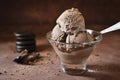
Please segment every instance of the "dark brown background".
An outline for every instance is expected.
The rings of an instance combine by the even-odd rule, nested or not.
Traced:
[[[119,21],[120,19],[120,0],[0,0],[0,25],[13,25],[18,24],[16,25],[35,24],[55,24],[55,21],[60,14],[65,10],[69,8],[70,8],[74,7],[79,9],[83,14],[85,18],[86,22],[86,24],[106,24],[111,25]]]
[[[119,38],[120,31],[116,31],[109,33],[103,35],[103,40],[98,44],[89,58],[87,63],[88,67],[88,69],[93,70],[95,70],[93,72],[89,72],[86,74],[82,76],[72,76],[64,74],[60,71],[60,61],[58,57],[55,57],[56,55],[53,49],[48,42],[45,36],[47,32],[51,30],[55,26],[57,17],[66,9],[74,7],[79,9],[83,14],[85,18],[86,23],[86,27],[95,30],[99,31],[112,25],[116,23],[120,20],[120,0],[58,0],[7,0],[0,0],[0,80],[40,80],[63,80],[61,79],[68,80],[120,80],[120,49],[120,36]],[[40,55],[44,55],[43,66],[39,60],[39,64],[31,66],[32,65],[22,65],[14,63],[13,60],[18,54],[17,55],[16,48],[15,37],[13,33],[18,32],[18,31],[33,32],[35,33],[36,37],[36,42],[37,48],[40,53]],[[51,55],[50,59],[53,60],[54,64],[47,64],[47,62],[51,60],[46,56],[49,54]]]

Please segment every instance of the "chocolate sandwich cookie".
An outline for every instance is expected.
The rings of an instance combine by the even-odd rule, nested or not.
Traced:
[[[35,40],[35,37],[16,37],[16,40],[18,41],[22,41],[33,40],[31,41]]]
[[[20,32],[22,33],[18,32],[20,33],[15,33],[16,39],[16,46],[17,52],[21,52],[26,49],[29,51],[27,52],[34,52],[36,50],[36,46],[35,35],[32,33]]]
[[[31,41],[35,40],[35,35],[32,33],[22,33],[18,32],[20,33],[15,33],[16,39],[18,41],[26,41],[31,40]]]
[[[36,42],[34,41],[16,41],[16,46],[25,46],[36,45]]]
[[[36,36],[32,33],[22,32],[19,32],[15,33],[15,36],[18,37],[34,37]]]

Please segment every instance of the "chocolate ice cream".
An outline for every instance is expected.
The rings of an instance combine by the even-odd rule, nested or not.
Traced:
[[[79,10],[75,8],[70,9],[66,10],[58,17],[58,19],[56,21],[57,24],[56,25],[53,29],[51,33],[51,39],[57,41],[57,43],[55,43],[55,46],[52,44],[57,53],[62,61],[66,63],[66,62],[69,63],[78,63],[84,59],[88,58],[88,57],[93,49],[92,45],[90,45],[84,46],[83,43],[90,42],[94,40],[92,35],[88,33],[86,29],[85,30],[85,25],[84,18],[81,12],[79,12]],[[78,45],[73,45],[76,44]]]
[[[80,31],[85,31],[85,26],[84,19],[82,15],[78,10],[79,9],[73,8],[71,9],[65,10],[60,16],[57,20],[56,22],[60,27],[61,30],[68,34],[75,34],[79,32]]]
[[[57,24],[56,25],[53,29],[51,35],[53,40],[60,41],[58,42],[72,43],[70,44],[75,43],[81,43],[86,42],[93,41],[93,38],[91,34],[90,36],[90,34],[86,32],[84,18],[79,10],[75,8],[70,9],[66,10],[65,10],[56,21]],[[70,52],[74,50],[75,46],[74,48],[72,45],[66,45],[64,44],[60,45],[62,44],[57,44],[58,49],[64,51]]]
[[[65,41],[67,39],[64,38],[65,34],[60,28],[58,24],[53,28],[51,35],[52,35],[52,39],[54,40],[61,41]]]

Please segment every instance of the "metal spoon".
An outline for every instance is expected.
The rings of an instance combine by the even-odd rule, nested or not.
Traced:
[[[117,30],[120,30],[120,22],[119,22],[115,24],[99,32],[102,34],[103,34]]]

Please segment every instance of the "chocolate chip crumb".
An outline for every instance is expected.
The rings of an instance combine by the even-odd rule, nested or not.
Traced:
[[[39,63],[42,65],[43,65],[43,63]]]
[[[47,70],[47,68],[43,69],[46,70]]]
[[[57,73],[54,74],[57,76],[59,76],[59,74]]]
[[[0,71],[0,76],[2,74]]]
[[[50,54],[51,53],[47,53],[48,57]]]
[[[49,79],[50,77],[51,76],[46,77]]]
[[[6,58],[8,59],[8,55]]]
[[[16,72],[19,72],[17,69]]]
[[[51,71],[46,71],[49,73]]]
[[[52,62],[51,60],[51,64],[54,64],[53,60]]]
[[[4,71],[4,73],[7,73],[7,71]]]
[[[97,53],[95,56],[99,56]]]
[[[13,75],[15,74],[10,74]]]
[[[25,75],[23,72],[22,75]]]
[[[59,72],[61,72],[60,69]]]

